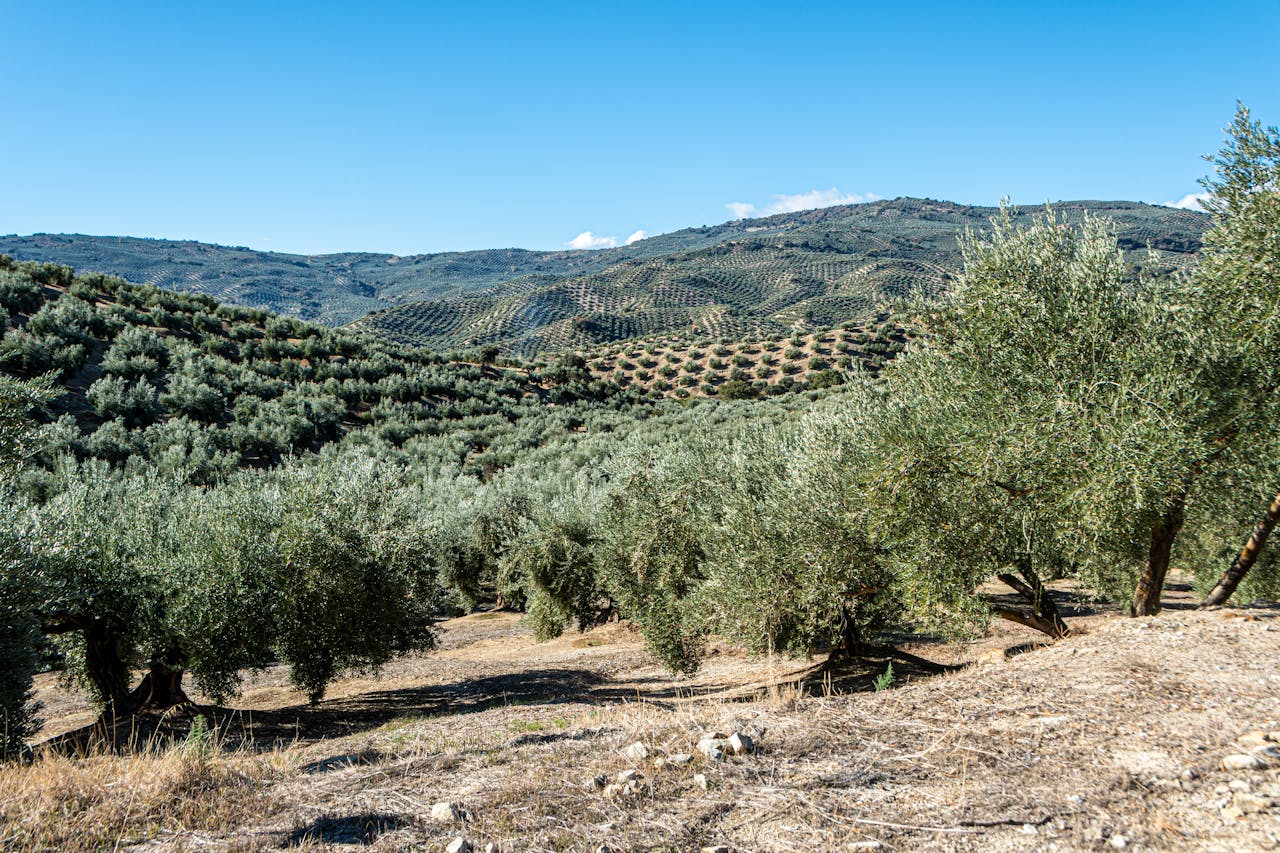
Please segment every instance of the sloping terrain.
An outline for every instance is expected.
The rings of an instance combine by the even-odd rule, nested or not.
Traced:
[[[843,328],[800,334],[723,342],[685,336],[606,344],[581,353],[590,374],[624,389],[641,389],[647,393],[680,399],[714,395],[745,398],[840,384],[848,371],[865,370],[874,374],[907,345],[908,331],[883,315],[866,324],[845,323]]]
[[[1178,598],[1161,617],[1130,620],[1108,612],[1072,619],[1077,634],[1045,647],[1019,626],[998,623],[991,636],[972,643],[911,645],[913,652],[966,667],[931,678],[898,661],[894,688],[874,693],[868,686],[884,661],[829,683],[814,675],[801,690],[784,678],[810,669],[806,661],[763,661],[720,647],[697,678],[675,680],[656,667],[626,626],[614,624],[536,645],[516,614],[476,614],[445,624],[439,651],[392,665],[378,678],[348,679],[312,708],[272,669],[255,678],[231,717],[218,710],[231,753],[212,755],[203,736],[153,758],[52,759],[0,770],[0,803],[12,850],[48,846],[150,850],[309,849],[442,850],[456,836],[504,850],[693,850],[723,844],[734,850],[1268,850],[1280,843],[1280,766],[1224,770],[1224,757],[1273,751],[1280,736],[1280,611],[1266,606],[1198,612]],[[53,734],[92,718],[79,699],[55,687],[51,676],[39,685]],[[710,761],[695,746],[711,731],[751,735],[754,751]],[[593,780],[635,770],[635,786],[601,790]],[[431,817],[437,803],[454,805],[444,821]],[[132,783],[127,799],[111,792]],[[751,687],[783,680],[774,691]],[[626,750],[641,741],[648,756]]]
[[[48,463],[58,448],[117,463],[144,458],[211,480],[240,466],[273,464],[299,452],[314,451],[363,429],[399,445],[418,437],[455,435],[462,453],[478,453],[499,442],[498,435],[545,420],[548,398],[565,405],[589,398],[605,405],[624,402],[611,386],[545,378],[524,366],[502,367],[448,361],[435,354],[264,312],[221,305],[207,296],[174,293],[95,274],[76,276],[69,268],[0,259],[0,374],[29,379],[49,373],[63,391],[47,410],[52,430]]]
[[[961,262],[955,236],[967,228],[983,229],[996,210],[911,198],[777,215],[673,232],[619,248],[589,251],[488,250],[399,257],[370,253],[301,256],[181,241],[71,235],[0,236],[0,251],[23,260],[55,262],[183,292],[203,293],[235,305],[268,309],[336,326],[361,319],[359,327],[401,342],[446,349],[494,344],[522,354],[680,332],[719,337],[779,334],[868,317],[882,298],[938,291]],[[1123,247],[1138,254],[1150,244],[1169,264],[1179,264],[1197,250],[1207,218],[1202,214],[1129,202],[1062,202],[1055,207],[1068,219],[1090,212],[1115,219]]]
[[[718,338],[769,337],[872,318],[887,300],[940,294],[962,264],[957,237],[967,229],[983,230],[996,210],[912,199],[900,199],[736,222],[710,230],[718,242],[650,258],[597,253],[597,260],[611,260],[605,268],[567,277],[524,276],[457,299],[414,302],[367,316],[354,326],[394,340],[441,349],[494,345],[519,354],[587,347],[604,342],[682,334]],[[1122,245],[1134,262],[1145,262],[1148,247],[1155,249],[1160,266],[1181,266],[1199,249],[1205,215],[1127,202],[1064,202],[1055,207],[1069,221],[1091,214],[1113,219]],[[1027,221],[1040,211],[1025,208],[1015,216]]]

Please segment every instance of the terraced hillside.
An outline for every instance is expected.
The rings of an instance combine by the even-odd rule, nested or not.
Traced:
[[[812,333],[739,340],[727,339],[713,340],[682,336],[607,344],[580,353],[592,376],[622,388],[679,399],[701,396],[750,398],[825,387],[843,382],[847,373],[861,368],[874,373],[905,348],[908,338],[906,330],[883,313],[862,324],[846,323],[844,328],[822,329]]]
[[[510,249],[409,256],[363,253],[301,256],[190,242],[73,235],[0,236],[0,251],[19,259],[55,262],[182,292],[206,294],[228,304],[267,309],[336,326],[356,321],[359,328],[404,343],[448,349],[495,345],[520,354],[585,347],[604,342],[685,333],[713,338],[781,335],[870,318],[885,298],[940,291],[960,262],[956,238],[965,228],[984,228],[996,209],[917,199],[901,199],[776,215],[674,232],[610,250],[545,252]],[[1089,212],[1114,219],[1122,244],[1138,258],[1150,244],[1170,264],[1181,264],[1196,251],[1207,219],[1203,214],[1130,202],[1062,202],[1055,207],[1072,220]]]
[[[995,210],[911,198],[740,221],[710,230],[718,242],[651,257],[625,257],[602,269],[569,277],[523,276],[461,298],[419,302],[372,314],[356,323],[357,327],[400,342],[445,349],[494,345],[519,354],[586,348],[605,342],[679,334],[712,338],[776,337],[849,322],[868,322],[891,299],[942,292],[961,263],[957,238],[965,229],[986,227]],[[1073,202],[1057,205],[1058,212],[1071,221],[1092,213],[1113,219],[1124,248],[1135,262],[1144,262],[1149,246],[1169,268],[1187,263],[1198,249],[1205,215],[1127,202]],[[1016,215],[1026,220],[1038,210],[1025,210]]]

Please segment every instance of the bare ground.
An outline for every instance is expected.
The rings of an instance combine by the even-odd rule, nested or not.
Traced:
[[[508,850],[693,850],[716,844],[744,851],[879,849],[891,850],[1280,850],[1280,768],[1222,771],[1223,756],[1243,751],[1232,741],[1250,730],[1280,733],[1280,608],[1257,607],[1205,612],[1174,608],[1157,618],[1130,620],[1103,613],[1072,620],[1078,634],[1046,647],[1019,626],[1001,625],[979,643],[911,644],[919,655],[970,666],[930,678],[895,661],[896,686],[878,693],[864,689],[887,663],[879,660],[832,683],[786,681],[811,671],[811,662],[754,659],[721,647],[696,679],[672,680],[644,651],[638,637],[621,624],[537,645],[514,614],[478,614],[445,624],[439,651],[389,666],[379,677],[341,681],[322,704],[309,708],[275,668],[252,679],[233,710],[212,711],[229,748],[224,768],[185,794],[236,806],[192,811],[176,798],[155,797],[120,821],[114,837],[24,830],[45,805],[34,799],[36,765],[0,772],[0,848],[59,847],[186,850],[312,849],[441,850],[458,835]],[[655,770],[653,757],[692,752],[702,732],[748,732],[759,748],[752,754]],[[83,724],[90,717],[78,698],[42,681],[51,736]],[[608,796],[590,786],[592,778],[630,769],[642,774],[636,793]],[[433,803],[455,803],[468,819],[443,824],[430,818]],[[653,753],[641,762],[623,755],[638,740]],[[117,783],[132,791],[141,778],[136,767]]]

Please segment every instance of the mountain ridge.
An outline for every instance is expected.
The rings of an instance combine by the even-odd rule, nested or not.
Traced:
[[[901,198],[786,213],[677,230],[618,247],[594,250],[494,249],[409,255],[366,252],[300,255],[181,240],[64,234],[0,235],[0,252],[19,259],[65,264],[83,271],[102,272],[180,292],[202,293],[232,304],[275,311],[336,326],[347,325],[404,343],[442,348],[494,345],[524,354],[682,330],[695,334],[777,334],[812,325],[863,319],[879,300],[943,288],[960,262],[956,236],[967,228],[981,229],[999,209],[926,199]],[[1175,266],[1198,250],[1207,215],[1128,201],[1063,201],[1051,206],[1069,220],[1087,212],[1113,218],[1123,247],[1134,253],[1150,245]],[[1044,209],[1017,208],[1016,218]]]

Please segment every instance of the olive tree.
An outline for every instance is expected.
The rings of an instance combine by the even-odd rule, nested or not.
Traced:
[[[331,679],[346,670],[375,668],[396,654],[432,645],[431,621],[439,605],[433,574],[426,567],[421,497],[398,469],[366,459],[331,456],[265,473],[246,473],[215,489],[199,489],[149,470],[125,475],[93,463],[62,469],[60,491],[44,505],[28,509],[26,535],[33,547],[40,600],[36,608],[46,632],[60,637],[72,672],[78,674],[107,714],[121,715],[186,701],[181,682],[188,671],[215,700],[235,691],[241,670],[277,659],[289,664],[293,680],[315,702]],[[130,673],[143,668],[143,682],[134,686]]]
[[[989,235],[964,240],[965,270],[949,298],[920,312],[925,338],[884,373],[891,392],[883,417],[872,424],[879,447],[870,501],[877,508],[876,533],[913,580],[908,586],[923,609],[980,611],[974,589],[987,578],[998,575],[1026,597],[1032,610],[1024,619],[1054,635],[1065,629],[1040,585],[1043,574],[1072,574],[1118,599],[1131,590],[1135,612],[1154,613],[1192,491],[1221,459],[1214,408],[1224,391],[1202,352],[1199,333],[1179,318],[1180,281],[1133,274],[1105,222],[1089,218],[1076,227],[1047,212],[1027,228],[1014,225],[1006,209]]]
[[[24,741],[36,728],[35,708],[30,701],[32,679],[38,663],[35,650],[39,637],[39,624],[31,608],[36,596],[31,581],[31,561],[26,545],[11,524],[18,511],[18,502],[6,487],[22,460],[33,453],[39,445],[39,431],[29,417],[30,410],[52,397],[48,382],[21,382],[0,376],[0,758],[23,748]]]
[[[1197,299],[1190,301],[1193,321],[1209,331],[1216,365],[1223,376],[1223,384],[1236,389],[1232,418],[1219,429],[1223,445],[1243,445],[1238,461],[1241,466],[1256,466],[1274,458],[1262,436],[1270,435],[1276,416],[1276,395],[1280,385],[1280,221],[1280,132],[1274,127],[1263,128],[1242,104],[1227,131],[1227,142],[1213,159],[1214,173],[1203,182],[1210,195],[1203,203],[1214,219],[1206,236],[1203,257],[1192,279]],[[1205,605],[1224,604],[1256,562],[1280,516],[1277,472],[1267,474],[1271,497],[1260,501],[1256,523],[1204,600]]]
[[[865,397],[847,401],[853,416],[841,418],[818,409],[796,425],[750,425],[730,434],[728,442],[704,456],[703,468],[715,482],[713,499],[703,505],[700,523],[705,578],[693,593],[693,605],[709,629],[758,652],[808,654],[824,648],[848,655],[859,655],[897,615],[897,591],[878,547],[867,535],[865,493],[860,475],[862,443],[852,439],[860,434]]]

